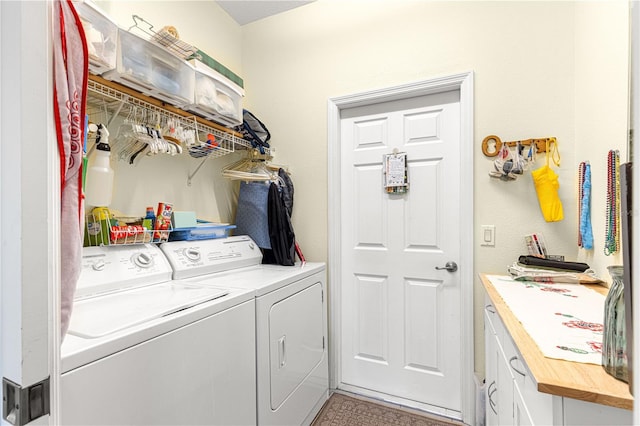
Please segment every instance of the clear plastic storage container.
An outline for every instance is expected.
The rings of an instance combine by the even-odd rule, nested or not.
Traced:
[[[244,96],[244,90],[239,86],[226,77],[198,60],[190,60],[195,70],[195,80],[194,103],[185,106],[184,109],[195,113],[226,126],[236,126],[242,124],[242,99]]]
[[[205,222],[203,223],[198,223],[196,227],[182,228],[176,228],[172,229],[172,232],[169,237],[169,241],[189,241],[209,239],[225,238],[228,237],[231,231],[237,227],[234,225],[210,223]]]
[[[116,68],[116,55],[118,31],[117,25],[109,18],[95,5],[91,1],[76,2],[74,5],[80,17],[86,37],[89,56],[89,70],[92,74],[99,75]]]
[[[104,73],[103,77],[109,80],[116,81],[126,86],[145,94],[170,103],[175,106],[180,107],[194,102],[195,71],[191,65],[175,56],[165,49],[155,44],[120,28],[118,34],[116,69]]]

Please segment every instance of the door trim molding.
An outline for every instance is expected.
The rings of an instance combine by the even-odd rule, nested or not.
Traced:
[[[341,166],[340,149],[340,133],[341,111],[345,109],[455,90],[460,90],[461,127],[460,148],[460,204],[461,212],[470,212],[467,216],[461,218],[460,264],[461,296],[460,304],[461,320],[461,356],[462,370],[460,387],[462,398],[462,420],[469,424],[473,423],[475,402],[474,361],[474,339],[473,308],[474,286],[473,249],[474,245],[473,232],[473,173],[474,101],[473,72],[465,72],[457,74],[386,88],[332,98],[328,100],[327,108],[328,126],[328,188],[330,194],[338,194],[341,186],[340,175]],[[342,266],[340,247],[341,225],[340,216],[341,208],[340,197],[330,196],[328,200],[328,271],[330,312],[329,345],[330,387],[335,390],[341,382],[342,373],[340,362],[341,321],[340,272]]]

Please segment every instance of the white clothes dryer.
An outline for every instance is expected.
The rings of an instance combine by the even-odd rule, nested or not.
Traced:
[[[196,425],[253,425],[257,422],[255,408],[255,307],[254,293],[248,290],[221,288],[171,280],[172,270],[161,250],[154,244],[129,246],[89,247],[83,249],[82,269],[68,333],[62,344],[61,419],[63,424],[94,425]]]
[[[248,236],[234,236],[227,239],[172,242],[162,244],[161,248],[173,267],[175,279],[183,279],[203,285],[228,288],[251,290],[255,293],[257,385],[257,417],[259,425],[309,425],[328,397],[327,309],[326,292],[326,269],[324,263],[309,263],[294,266],[262,265],[260,250]],[[254,257],[241,268],[226,271],[217,264],[216,259],[242,257],[247,253],[260,254],[260,258]]]

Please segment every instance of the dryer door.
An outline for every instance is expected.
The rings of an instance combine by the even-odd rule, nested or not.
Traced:
[[[288,397],[313,371],[316,366],[322,362],[324,349],[322,286],[320,282],[316,283],[272,305],[269,313],[271,409],[276,411]]]

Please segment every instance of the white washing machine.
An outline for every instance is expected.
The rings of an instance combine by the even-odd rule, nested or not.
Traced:
[[[246,253],[261,253],[255,243],[246,235],[217,240],[185,241],[164,243],[161,247],[174,270],[174,279],[184,279],[204,285],[249,290],[255,292],[257,383],[257,416],[259,425],[309,425],[328,397],[327,311],[326,290],[326,269],[324,263],[308,263],[289,267],[274,265],[261,265],[254,256],[241,268],[225,271],[216,264],[217,259],[246,257]]]
[[[129,246],[90,247],[84,249],[81,274],[68,333],[62,345],[61,418],[63,424],[99,425],[197,425],[253,425],[257,422],[255,408],[255,302],[253,290],[229,289],[171,280],[172,270],[161,250],[155,244]],[[233,263],[236,259],[225,259],[225,263]]]

